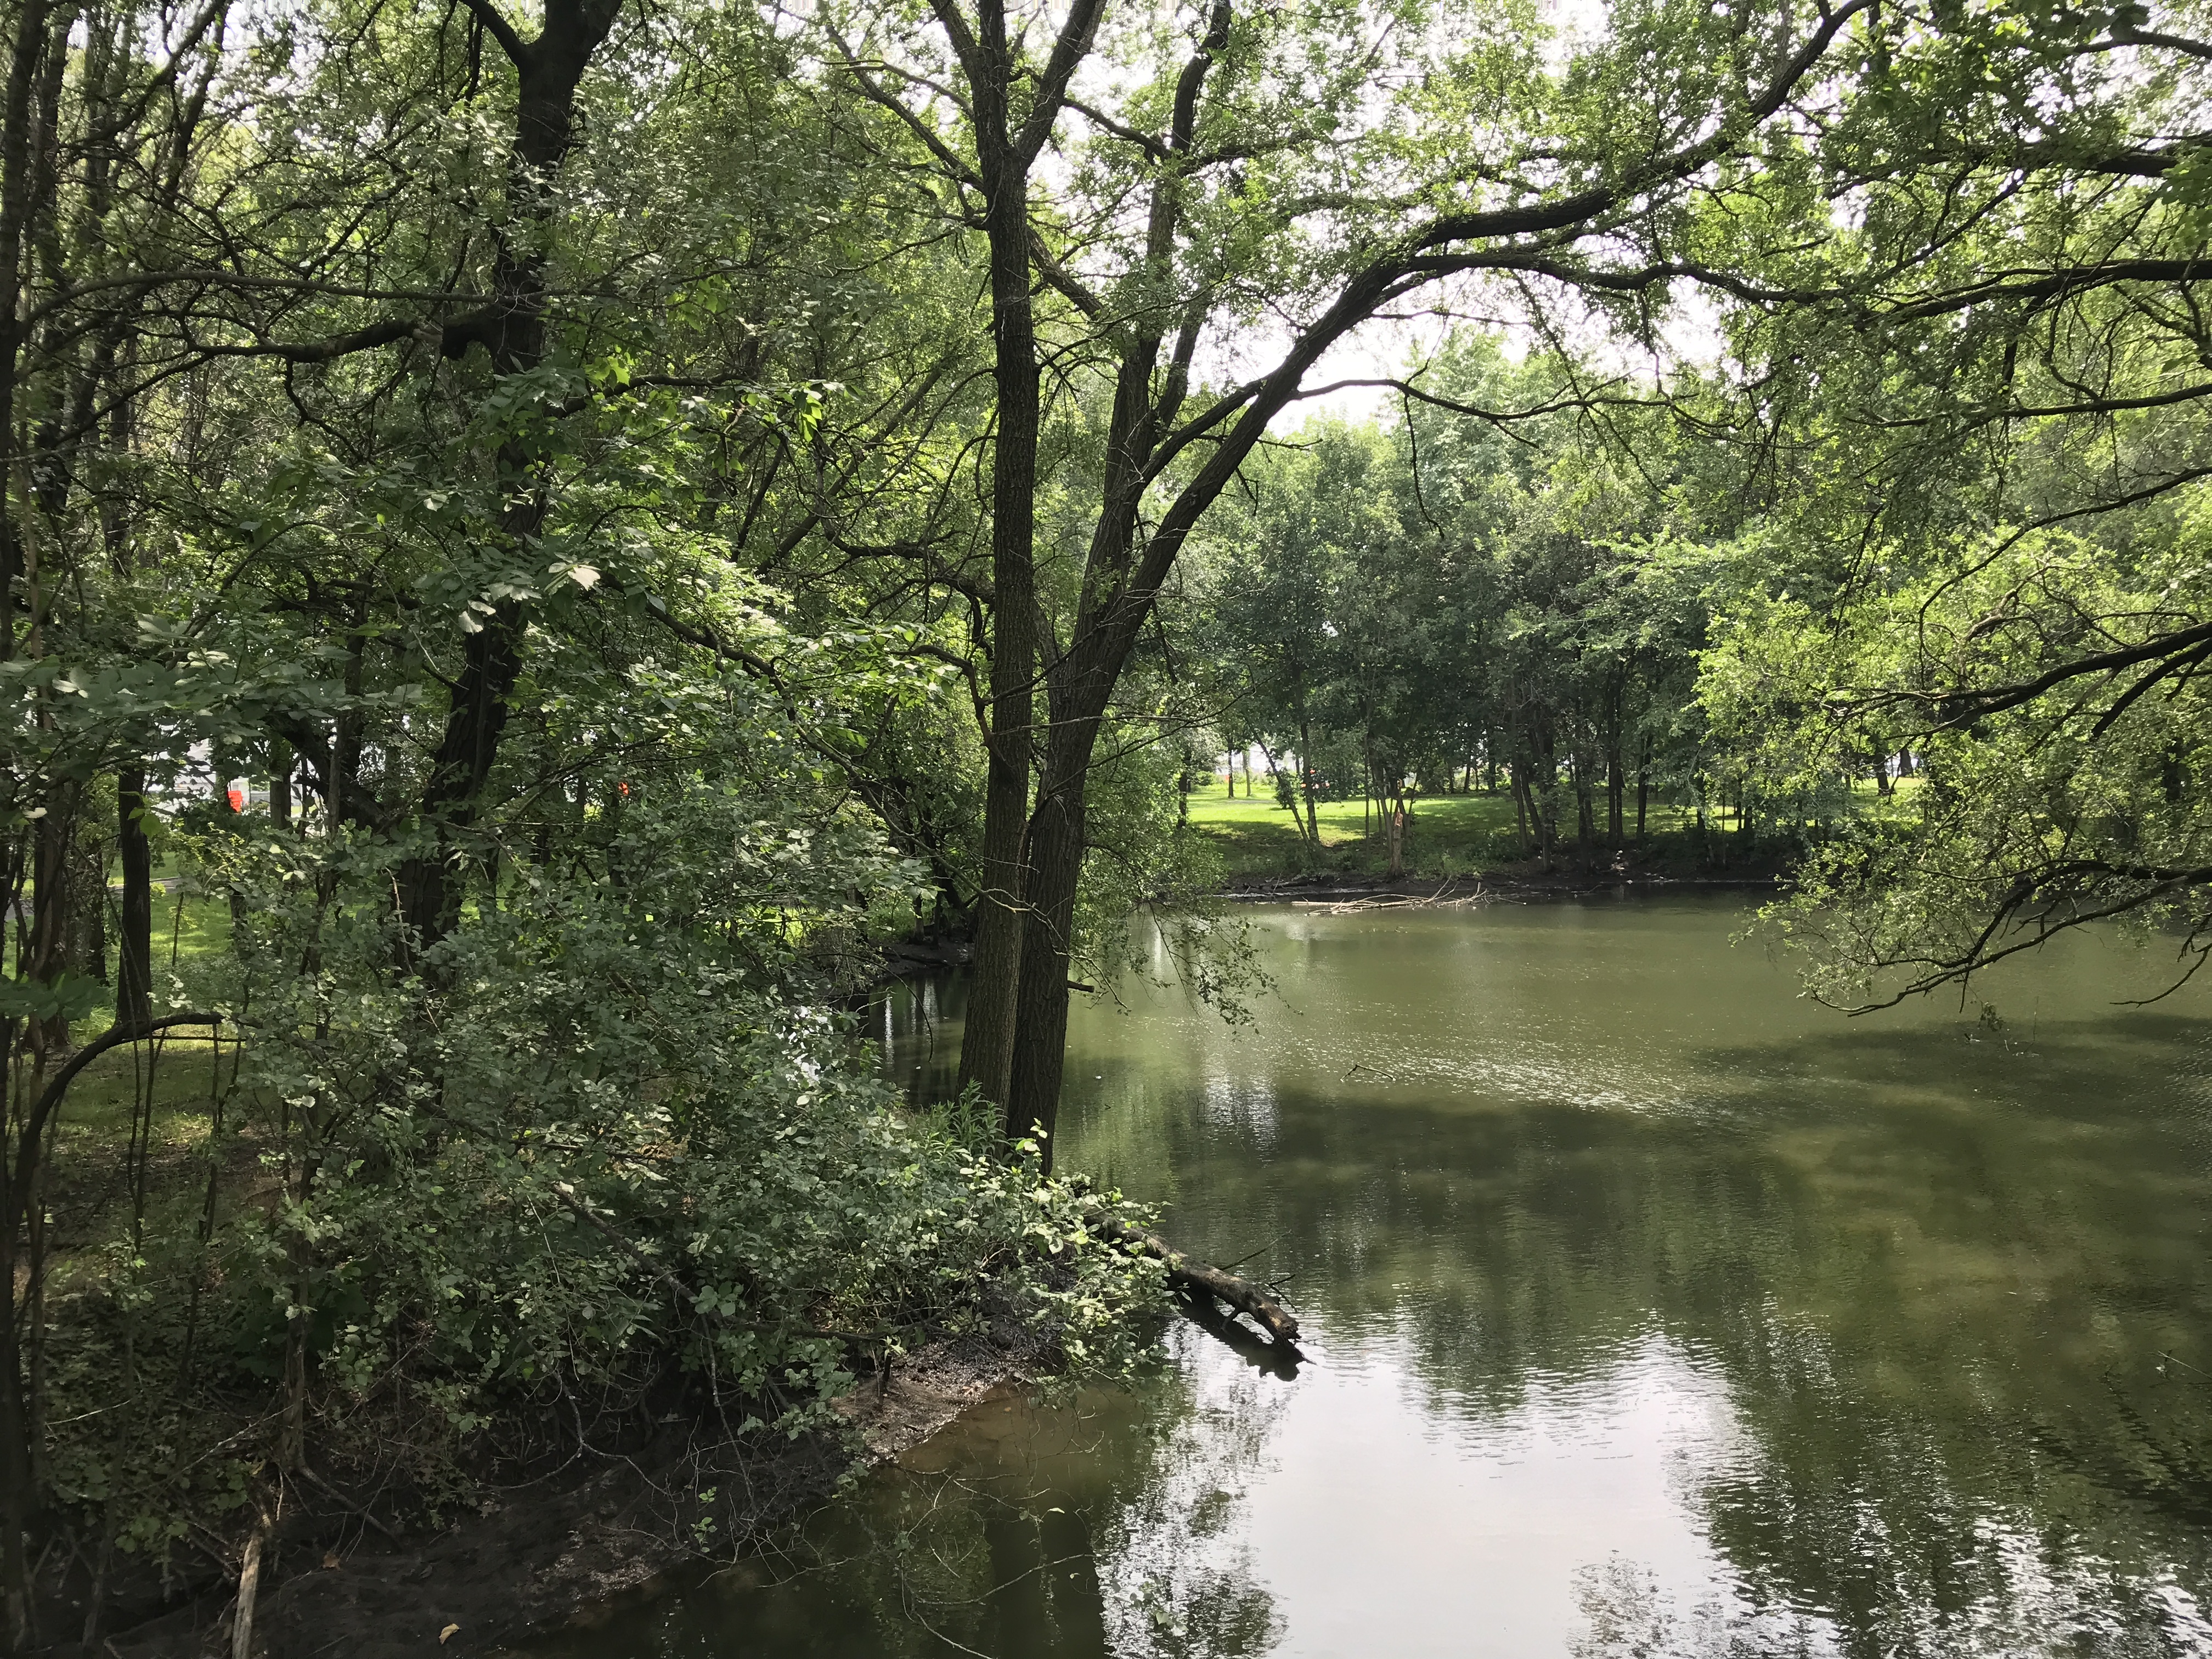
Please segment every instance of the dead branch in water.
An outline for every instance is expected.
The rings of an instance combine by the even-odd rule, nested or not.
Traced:
[[[1313,908],[1332,915],[1358,914],[1381,910],[1418,909],[1430,908],[1471,908],[1498,897],[1477,878],[1470,891],[1456,891],[1461,878],[1448,878],[1430,894],[1388,890],[1347,896],[1337,896],[1290,899],[1290,902],[1302,908]]]
[[[1101,1210],[1091,1210],[1085,1215],[1088,1225],[1134,1253],[1151,1255],[1166,1264],[1170,1283],[1203,1297],[1211,1297],[1250,1316],[1279,1343],[1295,1346],[1300,1331],[1297,1322],[1266,1290],[1243,1277],[1188,1257],[1153,1233],[1134,1226]]]

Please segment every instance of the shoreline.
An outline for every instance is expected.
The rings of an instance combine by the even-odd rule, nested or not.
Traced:
[[[1231,878],[1203,896],[1233,904],[1326,905],[1382,908],[1460,905],[1491,901],[1517,902],[1619,894],[1648,895],[1679,890],[1787,891],[1790,878],[1784,872],[1706,876],[1614,870],[1585,875],[1570,872],[1520,875],[1506,871],[1474,872],[1443,878],[1388,877],[1346,872],[1298,872]],[[972,961],[972,942],[957,936],[895,939],[881,947],[874,973],[847,994],[847,1006],[868,1004],[894,982],[963,969]]]
[[[1589,874],[1517,875],[1507,872],[1475,872],[1442,878],[1366,877],[1331,874],[1292,875],[1224,884],[1213,896],[1234,902],[1322,903],[1370,901],[1382,904],[1472,902],[1483,898],[1514,900],[1538,897],[1569,897],[1637,890],[1784,890],[1790,883],[1784,875],[1683,876],[1613,870]]]
[[[688,1568],[738,1554],[766,1534],[797,1522],[833,1495],[847,1471],[878,1467],[927,1440],[972,1407],[1031,1385],[1052,1370],[1051,1356],[1035,1344],[976,1337],[930,1346],[900,1360],[885,1379],[865,1379],[832,1404],[841,1425],[789,1441],[715,1433],[697,1413],[676,1422],[665,1416],[631,1443],[571,1459],[561,1469],[505,1487],[486,1481],[476,1512],[439,1531],[392,1531],[313,1475],[299,1492],[312,1501],[276,1518],[253,1618],[253,1651],[264,1659],[516,1653],[566,1631],[590,1629],[677,1586]],[[177,1659],[230,1647],[235,1577],[204,1571],[190,1576],[179,1601],[87,1645],[76,1639],[29,1650],[53,1659]],[[49,1603],[46,1619],[83,1619],[83,1607]]]

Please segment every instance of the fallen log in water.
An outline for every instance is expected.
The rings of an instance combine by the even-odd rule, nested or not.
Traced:
[[[1200,1295],[1187,1289],[1177,1292],[1183,1316],[1256,1370],[1283,1381],[1295,1381],[1307,1358],[1294,1343],[1275,1341],[1237,1317],[1233,1311],[1224,1311],[1210,1295]]]
[[[1167,1266],[1169,1282],[1197,1296],[1213,1298],[1251,1317],[1279,1343],[1294,1346],[1300,1334],[1297,1320],[1261,1286],[1237,1275],[1188,1257],[1152,1232],[1133,1225],[1100,1209],[1086,1212],[1086,1222],[1097,1231],[1136,1253],[1152,1255]]]

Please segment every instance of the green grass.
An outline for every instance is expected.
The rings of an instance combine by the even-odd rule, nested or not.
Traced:
[[[1496,870],[1521,861],[1518,822],[1512,797],[1501,791],[1418,798],[1412,805],[1404,858],[1409,873],[1433,878]],[[1229,796],[1220,777],[1200,778],[1190,796],[1189,822],[1216,842],[1232,878],[1299,874],[1306,868],[1299,833],[1289,811],[1277,803],[1264,780],[1260,797]],[[1382,875],[1388,868],[1388,836],[1376,808],[1356,799],[1320,802],[1316,808],[1323,871]],[[1647,833],[1657,836],[1683,827],[1689,817],[1681,809],[1654,802],[1647,815]]]
[[[95,1059],[73,1079],[57,1120],[49,1194],[58,1229],[54,1243],[63,1259],[108,1229],[112,1212],[129,1198],[125,1156],[141,1103],[150,1103],[148,1148],[150,1188],[173,1187],[177,1171],[204,1153],[210,1127],[210,1099],[215,1044],[202,1028],[183,1028],[163,1034],[157,1051],[150,1042],[121,1046]],[[151,953],[156,1006],[161,1006],[171,969],[228,948],[231,919],[226,900],[206,896],[155,892]],[[100,1007],[72,1026],[72,1038],[82,1046],[110,1030],[114,1014],[111,1005]],[[226,1040],[222,1046],[222,1080],[227,1082],[235,1065],[235,1044]],[[111,982],[117,966],[112,939],[107,963]]]
[[[1407,873],[1419,879],[1495,872],[1522,863],[1517,820],[1512,796],[1502,792],[1425,797],[1413,803],[1404,857]],[[1309,863],[1293,817],[1274,799],[1272,785],[1263,778],[1257,798],[1239,793],[1231,799],[1219,775],[1200,776],[1189,797],[1188,821],[1215,844],[1231,881],[1290,877],[1309,872]],[[1380,876],[1388,867],[1388,836],[1375,809],[1356,799],[1318,803],[1316,815],[1322,851],[1318,866],[1322,872]],[[1693,810],[1655,799],[1649,803],[1645,823],[1646,862],[1675,866],[1692,857],[1685,833],[1696,823]],[[1900,785],[1900,794],[1883,802],[1869,783],[1852,792],[1853,811],[1875,811],[1901,799],[1919,781],[1916,777]],[[1734,827],[1725,820],[1717,820],[1717,832]],[[1629,803],[1630,828],[1633,828],[1633,799]]]
[[[137,1103],[151,1097],[146,1154],[149,1207],[160,1210],[195,1207],[210,1140],[213,1088],[229,1083],[237,1063],[234,1046],[225,1043],[219,1065],[205,1036],[167,1040],[156,1054],[149,1043],[123,1047],[100,1056],[73,1081],[56,1124],[49,1194],[58,1267],[97,1240],[128,1231],[131,1192],[127,1153]],[[241,1153],[251,1168],[251,1149],[242,1144],[227,1147],[234,1160]],[[234,1170],[228,1187],[243,1173]]]

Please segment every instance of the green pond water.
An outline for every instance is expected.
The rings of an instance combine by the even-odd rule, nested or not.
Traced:
[[[815,1517],[805,1544],[623,1616],[574,1644],[592,1659],[632,1656],[1641,1656],[2212,1655],[2212,1292],[2206,1199],[2212,1146],[2212,986],[2130,1008],[2171,975],[2172,953],[2089,937],[1990,976],[1977,997],[1851,1020],[1801,1001],[1788,963],[1740,944],[1745,902],[1712,896],[1341,915],[1285,908],[1253,915],[1277,988],[1245,1029],[1141,981],[1078,1002],[1060,1159],[1163,1206],[1163,1229],[1190,1251],[1282,1282],[1309,1334],[1309,1361],[1287,1376],[1180,1321],[1146,1383],[1054,1408],[995,1401]],[[905,988],[875,1013],[888,1069],[921,1092],[939,1085],[958,1049],[958,983]]]

